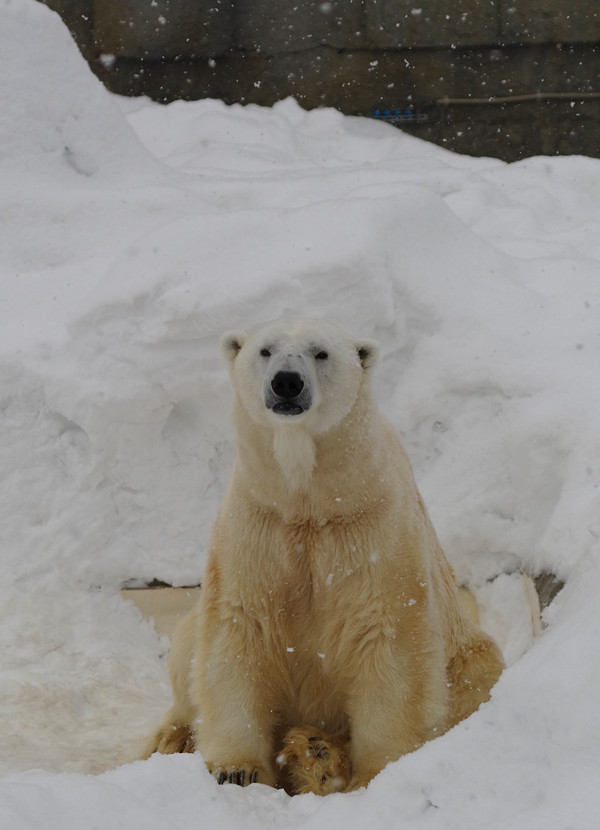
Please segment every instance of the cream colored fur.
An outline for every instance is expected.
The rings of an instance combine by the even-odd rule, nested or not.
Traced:
[[[365,785],[389,762],[443,733],[486,700],[504,665],[498,647],[462,612],[454,580],[414,481],[410,463],[394,431],[379,412],[371,396],[369,375],[376,351],[372,343],[356,343],[344,330],[318,320],[269,324],[248,335],[230,335],[222,341],[235,392],[233,417],[237,438],[237,456],[229,486],[215,524],[200,600],[175,632],[170,660],[175,704],[148,745],[146,753],[187,751],[195,745],[215,775],[244,769],[245,779],[278,785],[277,759],[295,726],[322,730],[347,746],[350,789]],[[275,415],[265,408],[263,390],[281,354],[307,368],[303,375],[314,388],[313,406],[298,416]]]
[[[310,485],[316,458],[316,448],[314,439],[307,431],[300,426],[297,427],[282,425],[275,429],[273,439],[273,451],[281,473],[287,486],[290,491],[306,490]]]

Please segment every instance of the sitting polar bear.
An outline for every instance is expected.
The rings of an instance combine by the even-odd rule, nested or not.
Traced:
[[[200,600],[175,633],[169,662],[175,703],[144,753],[199,750],[216,779],[244,785],[256,781],[298,792],[324,793],[364,786],[389,762],[443,733],[486,701],[504,666],[499,648],[461,610],[454,580],[415,484],[410,464],[395,432],[379,412],[371,395],[370,376],[378,352],[373,342],[358,341],[329,321],[285,320],[262,326],[248,334],[230,333],[221,342],[235,392],[233,418],[237,436],[237,455],[231,480],[215,525]]]

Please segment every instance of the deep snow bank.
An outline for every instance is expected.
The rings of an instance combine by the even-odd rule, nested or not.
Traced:
[[[600,753],[599,667],[600,628],[595,608],[599,584],[600,366],[600,162],[584,158],[534,159],[513,165],[455,156],[380,125],[326,111],[306,113],[290,100],[267,111],[207,101],[161,108],[144,101],[114,101],[92,76],[56,15],[31,0],[2,0],[2,41],[8,80],[1,88],[0,152],[2,233],[0,359],[2,561],[0,711],[2,730],[0,812],[12,827],[124,826],[190,827],[205,819],[221,826],[410,824],[416,827],[592,827],[599,810],[596,782]],[[556,571],[568,584],[546,615],[548,626],[534,646],[504,674],[489,704],[449,734],[387,768],[366,792],[323,799],[295,798],[261,788],[216,788],[197,758],[158,758],[91,778],[79,776],[119,764],[169,702],[163,641],[117,593],[123,582],[157,577],[179,585],[199,580],[210,527],[232,457],[228,383],[218,355],[219,334],[286,312],[333,317],[353,330],[380,340],[384,355],[376,379],[378,397],[404,439],[436,527],[460,579],[470,582],[494,613],[505,611],[512,592],[490,576],[520,568]]]

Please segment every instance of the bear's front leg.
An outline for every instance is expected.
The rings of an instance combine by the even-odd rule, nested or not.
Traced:
[[[359,672],[360,680],[356,685],[350,698],[351,748],[350,752],[353,774],[348,790],[353,790],[365,786],[389,763],[419,748],[422,744],[443,732],[447,709],[447,693],[443,669],[436,669],[437,663],[432,654],[408,655],[393,654],[387,642],[379,648],[375,645],[364,670]]]
[[[423,732],[408,722],[399,723],[400,718],[393,708],[381,704],[381,700],[375,695],[365,707],[357,707],[351,722],[351,759],[353,774],[347,790],[354,790],[365,786],[389,763],[417,749],[426,739]]]
[[[275,787],[276,776],[273,762],[271,744],[268,738],[270,728],[264,719],[262,725],[260,720],[245,710],[242,700],[230,696],[227,701],[229,706],[221,707],[211,706],[209,717],[211,726],[205,726],[204,719],[198,726],[196,745],[203,757],[209,770],[219,784],[230,783],[244,786],[257,782]],[[234,713],[235,706],[239,707],[238,712]]]
[[[264,664],[261,656],[264,649],[260,632],[239,612],[229,620],[221,620],[219,626],[208,626],[204,633],[205,647],[201,650],[205,657],[196,661],[192,671],[192,696],[199,715],[196,726],[196,745],[211,772],[220,783],[233,783],[244,786],[256,782],[275,786],[276,774],[272,744],[275,713],[273,684],[268,677],[272,676],[272,668]]]

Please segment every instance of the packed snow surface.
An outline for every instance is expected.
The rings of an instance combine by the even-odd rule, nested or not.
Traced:
[[[457,156],[383,125],[325,110],[306,113],[290,99],[266,110],[207,101],[158,106],[147,100],[116,100],[94,78],[57,15],[32,0],[0,0],[3,79],[0,88],[0,399],[1,425],[0,829],[109,828],[318,828],[597,829],[600,812],[600,614],[600,161],[584,158],[533,158],[514,164]],[[120,587],[157,578],[178,586],[200,581],[209,534],[233,455],[229,384],[218,351],[219,336],[284,314],[333,318],[357,334],[378,339],[383,351],[375,382],[378,401],[404,439],[429,510],[459,581],[475,590],[510,662],[487,705],[443,737],[388,766],[366,790],[324,798],[288,795],[263,787],[217,787],[198,756],[158,757],[130,764],[136,746],[170,703],[165,640],[120,593]],[[544,631],[532,644],[524,633],[516,576],[521,571],[555,573],[567,584],[544,614]]]

